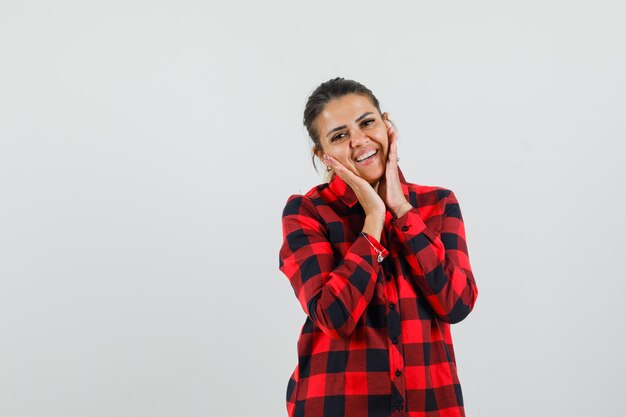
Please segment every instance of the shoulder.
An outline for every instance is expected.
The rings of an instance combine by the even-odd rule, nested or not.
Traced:
[[[454,194],[452,190],[448,188],[436,185],[429,185],[413,183],[407,183],[410,198],[416,200],[417,205],[421,206],[428,205],[434,205],[444,203],[451,197],[454,198]]]
[[[430,213],[438,213],[443,216],[462,218],[458,200],[453,190],[442,186],[417,184],[413,183],[407,183],[409,191],[409,198],[411,205],[424,209],[431,207]]]
[[[316,207],[322,204],[326,204],[322,196],[322,195],[328,187],[327,183],[320,184],[312,188],[304,194],[294,194],[289,196],[284,207],[282,216],[284,217],[292,215],[298,215],[313,216],[317,217],[317,211]]]

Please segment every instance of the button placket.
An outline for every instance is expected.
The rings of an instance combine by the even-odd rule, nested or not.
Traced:
[[[386,297],[387,311],[388,339],[388,347],[390,355],[390,370],[389,375],[395,394],[391,404],[393,415],[404,415],[406,396],[405,387],[405,383],[402,371],[404,367],[404,359],[403,346],[401,342],[402,334],[402,319],[400,314],[399,295],[399,283],[391,279],[395,276],[394,272],[401,268],[396,259],[392,260],[394,261],[387,264],[383,263],[386,268],[385,275],[389,282],[385,285],[384,290]],[[400,371],[400,376],[397,375]]]

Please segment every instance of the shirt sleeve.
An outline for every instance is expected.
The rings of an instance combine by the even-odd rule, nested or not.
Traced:
[[[469,259],[463,220],[458,202],[453,192],[448,190],[449,194],[445,202],[440,233],[436,234],[424,223],[417,209],[413,207],[406,214],[392,222],[393,234],[401,244],[401,251],[409,266],[417,285],[434,311],[441,320],[450,323],[456,323],[464,319],[474,307],[478,292]]]
[[[334,338],[345,338],[351,334],[373,296],[377,280],[382,278],[382,269],[377,259],[379,253],[376,248],[386,251],[378,241],[370,235],[360,234],[352,244],[342,259],[338,258],[328,237],[327,227],[321,220],[310,198],[306,196],[293,195],[289,198],[282,214],[283,242],[279,253],[280,269],[288,278],[304,311],[323,332]]]

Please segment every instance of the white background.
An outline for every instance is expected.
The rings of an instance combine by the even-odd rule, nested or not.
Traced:
[[[53,1],[0,1],[0,415],[9,417],[212,416],[286,416],[284,400],[288,378],[297,361],[296,342],[304,317],[287,279],[278,271],[282,208],[290,194],[304,193],[323,179],[313,170],[302,114],[306,98],[318,84],[338,75],[370,86],[398,127],[400,163],[408,181],[451,188],[458,197],[465,221],[470,257],[480,293],[473,313],[452,328],[467,416],[622,416],[626,413],[624,304],[626,289],[623,261],[625,225],[626,5],[623,1],[347,1]]]

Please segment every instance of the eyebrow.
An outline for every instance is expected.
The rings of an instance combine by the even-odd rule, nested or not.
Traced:
[[[336,131],[338,131],[347,128],[347,126],[346,125],[342,125],[332,129],[328,132],[326,136],[327,136]],[[369,115],[373,114],[373,112],[366,112],[360,116],[354,121],[357,122],[357,123]]]

